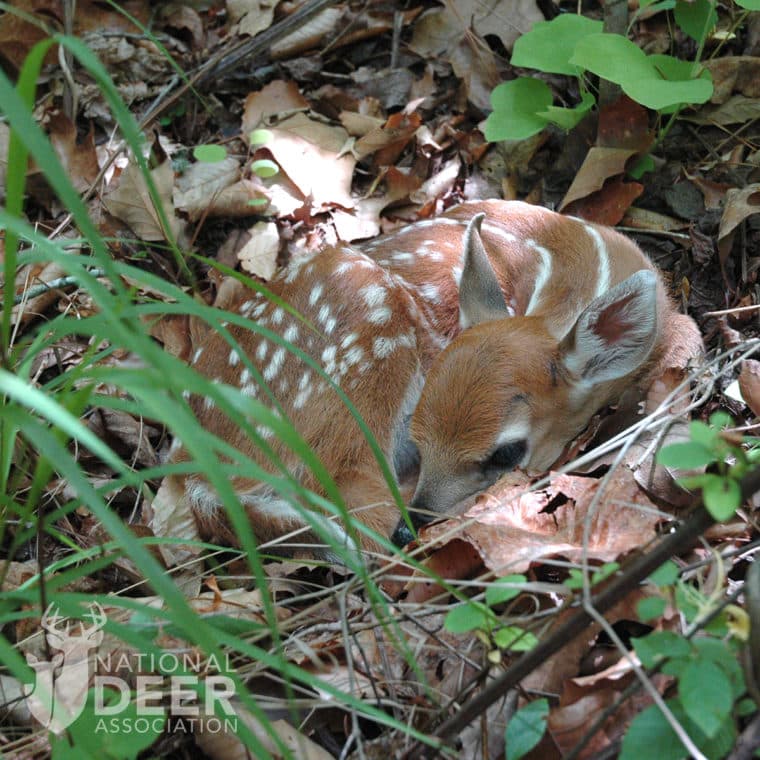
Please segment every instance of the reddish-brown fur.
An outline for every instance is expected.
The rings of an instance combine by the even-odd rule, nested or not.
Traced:
[[[536,433],[532,456],[522,466],[545,468],[551,464],[544,441],[565,445],[584,426],[592,414],[633,382],[643,382],[661,349],[663,321],[672,310],[660,281],[656,280],[656,336],[648,359],[630,375],[604,383],[592,400],[569,401],[579,380],[562,363],[575,338],[574,322],[599,288],[601,249],[605,251],[610,286],[653,266],[633,243],[610,229],[594,227],[527,204],[490,201],[462,204],[431,223],[416,224],[364,245],[329,247],[307,261],[295,262],[268,286],[313,325],[314,331],[262,297],[244,289],[228,307],[279,333],[319,362],[353,401],[386,455],[392,460],[404,416],[410,414],[425,383],[411,429],[422,456],[421,488],[436,502],[424,506],[434,512],[451,510],[451,478],[484,459],[505,424],[505,409]],[[269,385],[291,421],[326,466],[356,516],[379,533],[388,536],[399,518],[369,447],[354,420],[331,389],[295,356],[270,343],[264,351],[260,336],[231,324],[228,329]],[[512,317],[472,326],[460,335],[459,282],[466,225],[478,213],[485,213],[480,236]],[[270,540],[300,525],[298,518],[257,482],[240,477],[233,486],[246,497],[247,509],[259,540]],[[220,336],[207,334],[194,363],[200,373],[247,389],[247,393],[266,400],[242,360]],[[204,426],[267,468],[267,459],[236,422],[195,396],[191,405]],[[185,485],[205,537],[232,540],[220,509],[214,509],[214,495],[190,479]],[[296,457],[273,436],[266,442],[307,487],[319,490]],[[624,327],[613,319],[593,325],[602,340]],[[188,456],[181,448],[173,454],[178,461]],[[463,491],[473,484],[462,475]]]

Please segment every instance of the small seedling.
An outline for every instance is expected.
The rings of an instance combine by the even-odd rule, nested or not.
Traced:
[[[689,470],[710,466],[712,471],[680,478],[677,482],[689,489],[701,489],[704,506],[717,521],[724,521],[730,518],[741,505],[741,493],[740,480],[753,465],[760,461],[760,448],[745,449],[745,444],[756,444],[756,439],[738,436],[723,429],[734,423],[728,414],[717,412],[710,416],[709,425],[699,421],[691,421],[690,426],[690,440],[665,446],[657,455],[657,462],[667,467]]]

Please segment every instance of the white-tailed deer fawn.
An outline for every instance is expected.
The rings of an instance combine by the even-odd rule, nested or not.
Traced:
[[[312,256],[295,260],[268,285],[317,329],[313,331],[265,297],[246,289],[230,308],[275,331],[316,360],[353,401],[401,480],[418,477],[410,507],[417,526],[450,512],[466,498],[491,486],[502,474],[517,467],[541,472],[550,466],[599,409],[617,400],[628,387],[645,384],[665,346],[668,320],[677,317],[652,264],[634,243],[615,231],[520,202],[488,201],[465,203],[432,220],[421,221],[362,245],[329,247]],[[401,545],[410,537],[370,448],[353,417],[323,379],[288,350],[232,324],[228,327],[300,434],[322,460],[358,519]],[[239,478],[233,484],[248,512],[258,540],[268,540],[305,524],[296,509],[260,482]],[[209,335],[195,350],[193,365],[203,374],[241,388],[244,394],[267,399],[236,351],[219,335]],[[214,493],[201,477],[186,476],[182,485],[206,539],[234,542]],[[266,467],[266,460],[246,434],[207,399],[192,397],[192,407],[204,426]],[[319,488],[290,450],[262,428],[266,442],[307,488]],[[187,458],[180,448],[173,458]]]

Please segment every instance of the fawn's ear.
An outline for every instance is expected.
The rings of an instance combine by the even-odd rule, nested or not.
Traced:
[[[480,226],[485,215],[481,213],[472,217],[463,236],[463,266],[459,289],[460,316],[459,321],[462,330],[479,323],[513,316],[506,303],[496,276],[485,251],[480,235]]]
[[[563,362],[572,375],[583,385],[591,385],[619,378],[635,371],[646,361],[654,345],[658,330],[657,305],[657,277],[651,270],[641,270],[594,300],[580,315],[574,327],[562,342],[561,349]]]

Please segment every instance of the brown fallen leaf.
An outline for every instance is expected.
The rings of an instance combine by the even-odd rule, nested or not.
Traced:
[[[271,155],[288,178],[299,190],[303,198],[310,198],[311,213],[318,213],[336,206],[348,209],[352,208],[355,202],[351,193],[351,185],[356,159],[343,151],[349,136],[342,127],[328,125],[310,118],[305,114],[298,113],[271,129],[273,139],[258,153]],[[278,177],[274,176],[270,187],[278,185]]]
[[[170,227],[170,231],[165,230],[154,205],[144,178],[136,162],[132,158],[120,178],[118,186],[109,188],[103,198],[103,204],[111,215],[126,223],[139,238],[146,241],[162,241],[168,238],[167,231],[176,239],[180,229],[180,220],[175,216],[172,194],[174,174],[171,162],[168,158],[150,172],[166,217]]]
[[[296,83],[292,81],[274,80],[266,85],[260,90],[249,94],[245,100],[241,128],[246,141],[251,131],[267,123],[273,117],[301,110],[307,110],[310,106],[309,102],[300,92]]]
[[[731,189],[726,192],[725,204],[720,224],[718,238],[718,244],[721,261],[723,263],[730,252],[733,241],[733,233],[737,226],[750,216],[760,212],[760,183],[754,183],[740,189]]]
[[[756,417],[760,417],[760,361],[748,359],[742,362],[739,378],[739,386],[743,399]]]
[[[189,166],[176,180],[173,192],[173,201],[177,209],[186,213],[192,222],[209,214],[210,207],[215,208],[220,215],[224,215],[224,210],[219,210],[218,196],[226,189],[235,183],[240,178],[240,165],[238,160],[230,156],[221,161],[213,163],[199,161]]]
[[[614,147],[615,148],[594,146],[589,151],[583,163],[561,203],[558,210],[562,211],[573,202],[584,198],[601,189],[607,179],[620,175],[624,172],[627,160],[637,153],[636,148]]]
[[[634,200],[641,195],[644,189],[642,184],[635,182],[625,182],[622,176],[617,176],[607,181],[601,190],[595,192],[570,204],[563,209],[564,213],[573,214],[590,221],[613,226],[618,224]]]
[[[81,193],[89,189],[98,175],[99,168],[94,141],[94,132],[91,125],[90,132],[81,141],[77,141],[77,131],[75,126],[67,116],[60,111],[56,111],[48,116],[48,129],[50,140],[69,178],[77,191]]]
[[[243,271],[257,276],[265,280],[271,279],[275,272],[280,242],[277,226],[274,222],[266,222],[262,221],[253,225],[248,231],[248,239],[238,251],[237,256],[241,264]]]
[[[276,5],[276,0],[225,0],[230,19],[236,26],[230,31],[234,34],[253,36],[266,29],[271,25],[274,15],[274,9]]]

